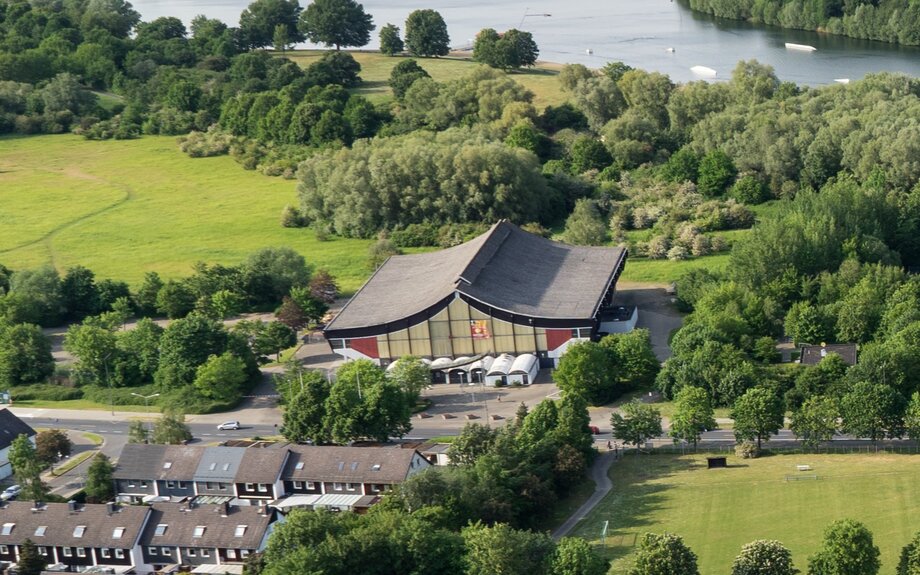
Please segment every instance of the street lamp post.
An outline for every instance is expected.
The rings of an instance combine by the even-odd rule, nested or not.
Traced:
[[[143,395],[131,392],[131,395],[144,399],[145,405],[145,413],[149,422],[149,407],[148,400],[157,397],[161,394],[157,393],[149,395]]]

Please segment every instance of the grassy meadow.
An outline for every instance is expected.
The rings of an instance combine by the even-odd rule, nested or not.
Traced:
[[[0,138],[0,262],[11,268],[24,268],[49,263],[61,270],[80,264],[94,270],[99,277],[122,279],[137,287],[147,271],[155,271],[167,278],[188,275],[196,261],[234,264],[261,247],[287,245],[300,251],[310,263],[331,269],[345,291],[354,292],[368,276],[365,265],[369,240],[333,239],[319,243],[311,230],[282,228],[278,220],[284,204],[296,203],[295,182],[243,170],[230,156],[193,159],[179,151],[174,137],[147,137],[126,141],[90,141],[71,135]]]
[[[351,54],[361,66],[360,75],[364,83],[354,91],[378,102],[393,95],[387,84],[392,69],[401,61],[407,58],[402,56],[390,57],[377,52],[352,51]],[[541,63],[533,68],[511,73],[512,78],[535,93],[534,104],[539,111],[549,105],[558,105],[566,102],[568,98],[562,91],[557,76],[561,66],[557,64]],[[418,63],[436,81],[445,82],[464,74],[474,63],[467,57],[449,57],[445,58],[414,58]],[[316,50],[290,51],[286,56],[304,68],[321,57],[324,52]]]
[[[728,456],[730,468],[707,470],[704,455],[661,455],[628,456],[612,466],[610,473],[614,486],[610,494],[578,525],[574,534],[600,544],[600,531],[605,519],[610,521],[604,552],[615,561],[612,573],[626,573],[639,535],[645,532],[671,532],[680,535],[698,556],[701,575],[729,574],[732,562],[744,544],[757,539],[780,539],[792,552],[796,567],[805,572],[808,556],[819,548],[825,527],[836,519],[851,518],[865,523],[874,535],[875,544],[881,549],[882,575],[894,575],[901,549],[920,528],[920,485],[916,480],[920,455],[867,454],[823,455],[774,455],[747,461]],[[804,475],[794,468],[801,463],[811,465],[818,480],[785,481],[786,475]]]

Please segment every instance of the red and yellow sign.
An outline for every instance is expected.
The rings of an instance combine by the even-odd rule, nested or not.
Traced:
[[[474,339],[489,339],[491,335],[488,328],[487,320],[470,320],[470,325],[471,337]]]

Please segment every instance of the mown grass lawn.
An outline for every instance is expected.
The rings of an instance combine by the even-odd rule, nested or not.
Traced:
[[[388,57],[378,52],[364,52],[352,51],[351,54],[361,66],[360,76],[364,82],[355,91],[375,101],[393,96],[387,83],[392,69],[401,61],[409,57],[405,56]],[[558,80],[559,65],[546,63],[532,68],[508,74],[516,81],[533,92],[535,97],[533,102],[538,111],[549,105],[557,106],[567,101],[568,97],[563,93]],[[414,58],[418,63],[435,81],[446,82],[464,74],[478,64],[466,58],[449,57],[445,58]],[[289,51],[287,57],[305,67],[322,56],[323,52],[317,50]]]
[[[174,137],[144,137],[136,140],[95,142],[71,135],[0,138],[0,262],[14,270],[51,263],[61,270],[80,264],[93,270],[99,277],[125,280],[137,288],[145,272],[155,271],[168,278],[189,275],[195,262],[236,264],[261,247],[290,246],[302,253],[311,264],[329,269],[346,293],[355,291],[370,273],[366,270],[367,249],[372,241],[334,238],[320,243],[310,229],[289,229],[279,226],[279,216],[284,205],[297,203],[295,182],[244,170],[229,156],[193,159],[180,152]]]
[[[873,533],[876,545],[881,548],[882,575],[894,575],[900,550],[920,528],[920,482],[916,481],[920,460],[919,455],[853,454],[845,455],[776,455],[746,461],[729,456],[729,469],[706,470],[705,455],[658,455],[628,456],[610,468],[614,489],[573,533],[599,544],[601,526],[606,519],[610,522],[605,553],[615,561],[610,573],[625,573],[632,560],[632,554],[639,535],[647,531],[679,533],[698,556],[702,575],[727,574],[742,545],[757,539],[778,539],[791,549],[796,566],[805,572],[808,556],[818,550],[825,527],[834,520],[848,517],[865,523]],[[785,481],[786,475],[796,475],[795,465],[810,464],[818,480]]]

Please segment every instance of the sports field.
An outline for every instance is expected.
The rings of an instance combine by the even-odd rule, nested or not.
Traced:
[[[807,569],[807,558],[819,547],[824,528],[835,519],[850,518],[864,522],[873,533],[875,542],[881,549],[882,575],[894,575],[900,550],[920,528],[920,455],[848,454],[844,455],[774,455],[750,461],[729,457],[729,468],[708,470],[703,455],[684,456],[668,455],[628,456],[610,468],[614,489],[577,528],[574,534],[598,542],[604,520],[609,520],[606,553],[615,560],[611,573],[625,573],[638,536],[646,531],[679,533],[698,556],[701,575],[729,574],[732,562],[744,544],[757,539],[778,539],[791,549],[796,566],[803,572]],[[812,471],[799,472],[796,465],[810,464]],[[799,481],[786,481],[786,476],[800,476]]]

